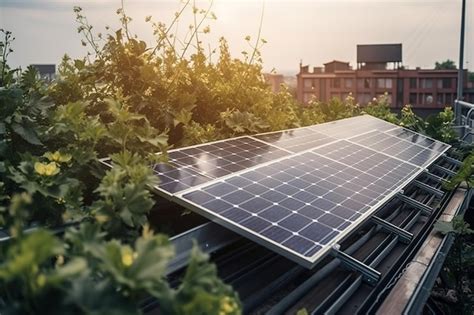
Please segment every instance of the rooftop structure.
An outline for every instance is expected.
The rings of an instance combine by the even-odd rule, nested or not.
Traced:
[[[50,81],[54,79],[56,75],[56,65],[54,64],[32,64],[31,66],[35,68],[38,72],[41,79],[48,81]]]
[[[369,103],[373,99],[386,93],[389,102],[393,108],[400,108],[407,104],[411,104],[414,108],[427,109],[438,109],[447,106],[453,106],[456,96],[457,70],[407,69],[401,66],[401,44],[393,45],[358,45],[357,52],[358,68],[354,70],[348,62],[336,61],[325,63],[323,67],[315,67],[311,72],[308,66],[300,65],[300,71],[297,75],[297,99],[303,103],[307,103],[312,99],[325,102],[334,97],[344,99],[351,95],[355,98],[356,102],[362,105]],[[474,102],[474,89],[470,88],[467,78],[467,70],[465,70],[464,91],[464,100]],[[394,68],[388,69],[388,62],[394,62]]]
[[[446,151],[449,146],[413,132],[367,116],[362,116],[303,128],[225,140],[169,151],[170,164],[154,166],[155,171],[161,180],[154,192],[171,201],[170,208],[180,204],[216,222],[203,224],[172,238],[179,256],[169,266],[169,277],[179,279],[195,238],[201,248],[212,254],[212,259],[218,266],[221,277],[238,291],[246,314],[293,314],[303,308],[314,314],[325,313],[373,313],[395,302],[403,311],[419,313],[426,301],[426,282],[435,277],[440,253],[446,250],[443,237],[432,233],[433,223],[442,212],[447,219],[464,210],[470,197],[469,191],[462,188],[453,193],[443,191],[443,183],[453,175],[460,166],[457,151]],[[425,267],[410,271],[413,289],[407,294],[403,287],[390,290],[408,263],[421,261]],[[354,220],[344,215],[351,209],[364,214]],[[144,304],[144,309],[152,309],[156,304],[152,298]],[[427,247],[426,242],[434,239],[432,234],[441,239]],[[363,183],[365,176],[376,176],[372,182]],[[352,193],[355,186],[364,190]],[[367,206],[357,210],[358,204]],[[378,198],[385,195],[383,202]]]

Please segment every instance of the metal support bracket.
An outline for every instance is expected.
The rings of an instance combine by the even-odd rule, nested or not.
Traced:
[[[432,180],[442,184],[448,182],[447,180],[443,178],[438,176],[431,173],[427,170],[426,169],[423,173],[425,176]]]
[[[398,236],[400,241],[406,244],[409,244],[413,238],[413,234],[391,223],[376,216],[372,216],[371,221],[378,225],[383,229]]]
[[[444,173],[449,176],[453,176],[457,173],[451,170],[441,166],[437,164],[433,164],[432,167],[443,173]]]
[[[414,180],[412,184],[423,190],[440,198],[444,196],[444,192],[427,184],[417,180]]]
[[[455,165],[460,166],[462,165],[462,161],[460,161],[454,158],[450,157],[445,154],[441,157],[443,157],[443,159],[450,163]]]
[[[369,266],[347,254],[341,251],[339,244],[332,247],[331,252],[332,256],[340,260],[343,265],[349,269],[354,271],[361,272],[363,280],[372,285],[375,285],[379,281],[381,277],[381,273]]]
[[[403,202],[419,210],[424,214],[429,216],[430,215],[431,215],[433,209],[430,207],[412,198],[402,194],[403,193],[397,193],[396,197]]]

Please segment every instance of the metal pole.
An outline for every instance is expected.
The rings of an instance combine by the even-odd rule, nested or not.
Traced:
[[[466,0],[462,0],[461,26],[460,39],[459,63],[458,75],[457,96],[457,100],[459,101],[463,100],[463,77],[464,73],[463,68],[464,46],[465,21]],[[456,121],[457,125],[461,125],[461,107],[456,101],[455,105],[456,117]]]

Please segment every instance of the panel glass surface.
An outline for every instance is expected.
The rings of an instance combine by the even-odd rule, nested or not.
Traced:
[[[333,141],[336,139],[324,134],[316,132],[311,128],[307,127],[308,128],[302,128],[264,134],[253,136],[261,140],[272,144],[279,147],[295,153],[303,151],[320,146]]]
[[[429,138],[419,135],[416,138],[411,136],[407,139],[407,133],[402,132],[405,131],[398,129],[394,131],[396,135],[374,131],[350,138],[350,141],[360,144],[375,150],[408,162],[421,167],[426,167],[431,163],[450,146],[444,144],[440,145]],[[420,143],[422,142],[429,145],[428,146],[424,146]]]
[[[309,258],[319,255],[321,250],[334,243],[342,233],[354,227],[357,220],[373,211],[377,205],[396,191],[420,169],[415,166],[395,159],[367,148],[341,140],[320,148],[277,161],[225,179],[183,195],[182,198],[203,212],[220,218],[224,224],[236,231],[245,231],[254,235],[256,241],[278,246],[283,252],[288,251]]]
[[[373,130],[384,131],[392,129],[397,128],[397,126],[379,119],[373,117],[368,115],[364,115],[351,118],[343,119],[335,121],[322,124],[315,125],[308,127],[316,131],[325,134],[332,137],[340,139],[344,139]]]
[[[165,164],[161,163],[154,166],[154,169],[160,180],[158,187],[163,190],[169,193],[175,193],[204,183],[208,181],[234,173],[284,156],[288,156],[290,153],[249,137],[239,138],[176,150],[169,152],[169,163]]]
[[[411,142],[427,148],[437,152],[444,152],[450,146],[446,144],[417,133],[407,129],[401,128],[387,131],[386,133],[397,137]]]
[[[306,266],[310,267],[336,243],[357,227],[419,174],[450,146],[370,116],[359,116],[333,122],[296,129],[226,140],[169,151],[169,164],[155,164],[154,169],[161,181],[157,188],[179,203],[205,216]]]

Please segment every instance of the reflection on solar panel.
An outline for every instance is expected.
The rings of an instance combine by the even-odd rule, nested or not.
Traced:
[[[285,149],[294,153],[299,152],[313,148],[336,140],[336,139],[321,133],[316,132],[310,128],[299,128],[301,129],[296,129],[278,132],[275,132],[258,135],[255,136],[256,138]]]
[[[169,194],[177,202],[308,267],[312,266],[335,244],[345,237],[424,170],[431,163],[448,149],[448,145],[369,116],[361,116],[320,125],[233,139],[170,151],[170,165],[157,165],[155,169],[163,182],[157,188]]]
[[[169,160],[170,164],[161,164],[155,165],[155,170],[160,180],[159,189],[172,194],[220,177],[225,176],[290,154],[283,150],[249,137],[238,138],[176,150],[169,152]]]

